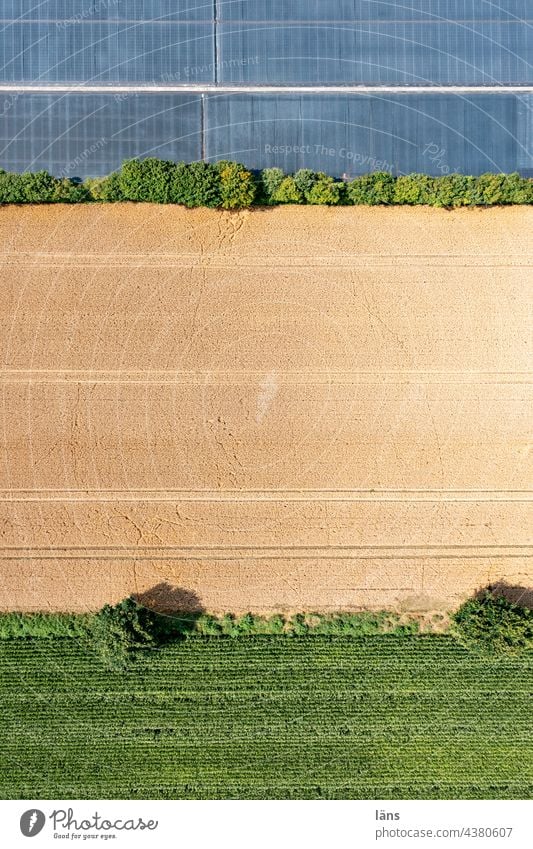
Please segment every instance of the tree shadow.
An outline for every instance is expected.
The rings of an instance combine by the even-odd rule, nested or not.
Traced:
[[[524,587],[519,585],[515,585],[509,584],[504,581],[499,581],[485,588],[481,589],[477,592],[475,597],[479,600],[483,599],[488,591],[496,598],[504,598],[513,603],[525,608],[533,610],[533,589]]]
[[[197,594],[193,591],[181,587],[173,586],[167,582],[162,582],[141,593],[131,596],[137,604],[144,609],[151,632],[157,644],[163,644],[175,640],[184,638],[188,634],[194,631],[198,619],[205,611]]]
[[[137,603],[154,611],[163,614],[184,613],[182,612],[202,614],[205,611],[197,594],[193,591],[181,587],[173,586],[167,582],[162,582],[149,589],[133,596]]]

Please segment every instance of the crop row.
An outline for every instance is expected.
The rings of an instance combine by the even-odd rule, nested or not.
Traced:
[[[0,681],[5,747],[0,789],[5,798],[180,798],[515,798],[532,794],[533,762],[527,755],[533,740],[533,722],[529,708],[533,687],[533,656],[494,658],[469,654],[447,637],[372,637],[367,639],[267,637],[216,639],[195,638],[144,652],[122,674],[104,670],[91,652],[73,640],[3,640],[0,645]]]

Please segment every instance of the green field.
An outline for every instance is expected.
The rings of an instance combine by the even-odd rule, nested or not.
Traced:
[[[109,673],[74,639],[13,639],[0,641],[0,698],[2,741],[1,798],[531,798],[533,789],[533,656],[487,659],[468,653],[447,636],[382,636],[350,638],[313,635],[304,637],[191,638],[160,649],[138,652],[132,668],[126,673]]]

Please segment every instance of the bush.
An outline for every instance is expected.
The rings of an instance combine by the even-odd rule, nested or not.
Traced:
[[[452,174],[434,179],[433,184],[434,191],[431,200],[431,205],[441,208],[453,208],[464,206],[471,205],[472,201],[472,193],[475,182],[475,178],[456,174]]]
[[[283,180],[273,196],[272,200],[275,203],[279,203],[300,204],[304,202],[304,194],[299,190],[293,177],[287,176]]]
[[[189,164],[178,163],[174,170],[171,187],[171,199],[173,203],[182,204],[190,208],[197,207],[215,208],[221,205],[220,182],[219,173],[215,166],[204,162],[194,162]]]
[[[512,654],[528,649],[533,649],[533,611],[518,605],[501,596],[496,596],[488,589],[481,596],[468,601],[460,607],[453,617],[453,632],[458,640],[467,648],[486,654]]]
[[[200,207],[234,209],[249,207],[253,204],[304,203],[326,205],[350,204],[373,205],[381,204],[424,205],[449,208],[464,206],[492,206],[498,204],[533,204],[533,180],[516,174],[485,174],[477,177],[452,174],[441,177],[413,174],[396,178],[386,172],[374,172],[356,178],[346,185],[321,172],[301,168],[289,177],[279,168],[266,168],[256,177],[241,164],[225,160],[214,164],[202,162],[186,164],[148,158],[125,161],[121,170],[106,177],[90,178],[81,183],[68,178],[56,179],[45,171],[19,174],[0,171],[0,203],[73,203],[89,201],[112,202],[124,200],[159,203],[178,203],[190,207]]]
[[[293,176],[296,187],[306,199],[309,193],[318,179],[317,173],[309,169],[299,169]]]
[[[44,639],[81,637],[85,635],[91,616],[81,614],[73,614],[17,613],[0,613],[0,639],[5,640],[23,638]]]
[[[89,178],[84,181],[84,185],[88,191],[90,200],[104,202],[117,202],[125,199],[120,184],[120,172],[114,172],[105,177]]]
[[[522,178],[517,174],[493,174],[487,173],[471,179],[472,183],[469,193],[469,198],[472,205],[490,206],[503,204],[522,203],[533,203],[533,181]]]
[[[356,205],[371,205],[390,204],[393,202],[395,181],[391,174],[384,172],[373,172],[356,178],[347,185],[346,189],[349,202]]]
[[[341,203],[345,195],[345,184],[341,183],[335,182],[333,178],[319,172],[316,180],[308,193],[307,192],[306,198],[309,204],[318,205],[336,205]]]
[[[119,184],[124,200],[158,203],[171,203],[171,180],[176,166],[172,162],[151,158],[143,160],[131,160],[124,163],[119,175]]]
[[[1,171],[0,176],[0,203],[49,203],[54,201],[54,195],[60,182],[45,171],[41,171],[33,173],[27,172],[20,174]]]
[[[53,202],[68,203],[84,203],[91,199],[88,189],[83,183],[73,181],[68,178],[64,178],[57,181],[52,198]]]
[[[396,179],[394,189],[393,202],[396,204],[417,205],[424,204],[430,204],[434,193],[434,178],[426,175],[418,174],[412,174],[405,176],[401,176]]]
[[[25,201],[29,203],[45,203],[54,201],[54,196],[60,182],[53,177],[45,170],[33,173],[27,172],[20,175],[21,190]]]
[[[132,650],[157,644],[160,635],[159,620],[164,618],[137,604],[131,596],[114,606],[107,605],[90,620],[88,631],[91,644],[106,667],[112,670],[119,671],[126,667],[130,658]]]
[[[22,203],[27,202],[23,192],[22,182],[20,174],[14,174],[3,171],[0,174],[0,203],[6,204],[11,203]]]
[[[511,204],[533,204],[533,180],[521,177],[518,173],[504,174],[504,203]]]
[[[263,203],[270,204],[275,203],[274,196],[280,187],[285,177],[284,173],[281,168],[274,167],[265,169],[261,172],[259,186],[259,198]]]
[[[256,185],[252,173],[242,165],[228,161],[219,161],[216,165],[219,174],[221,205],[224,209],[230,209],[245,208],[251,206],[255,198],[256,192]]]

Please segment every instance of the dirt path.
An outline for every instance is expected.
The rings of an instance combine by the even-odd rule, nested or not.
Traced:
[[[531,434],[533,209],[473,210],[287,208],[234,214],[143,205],[0,208],[0,395],[0,609],[93,609],[133,592],[156,591],[171,604],[199,604],[210,610],[346,609],[392,607],[417,610],[448,608],[480,586],[498,580],[532,586]]]

